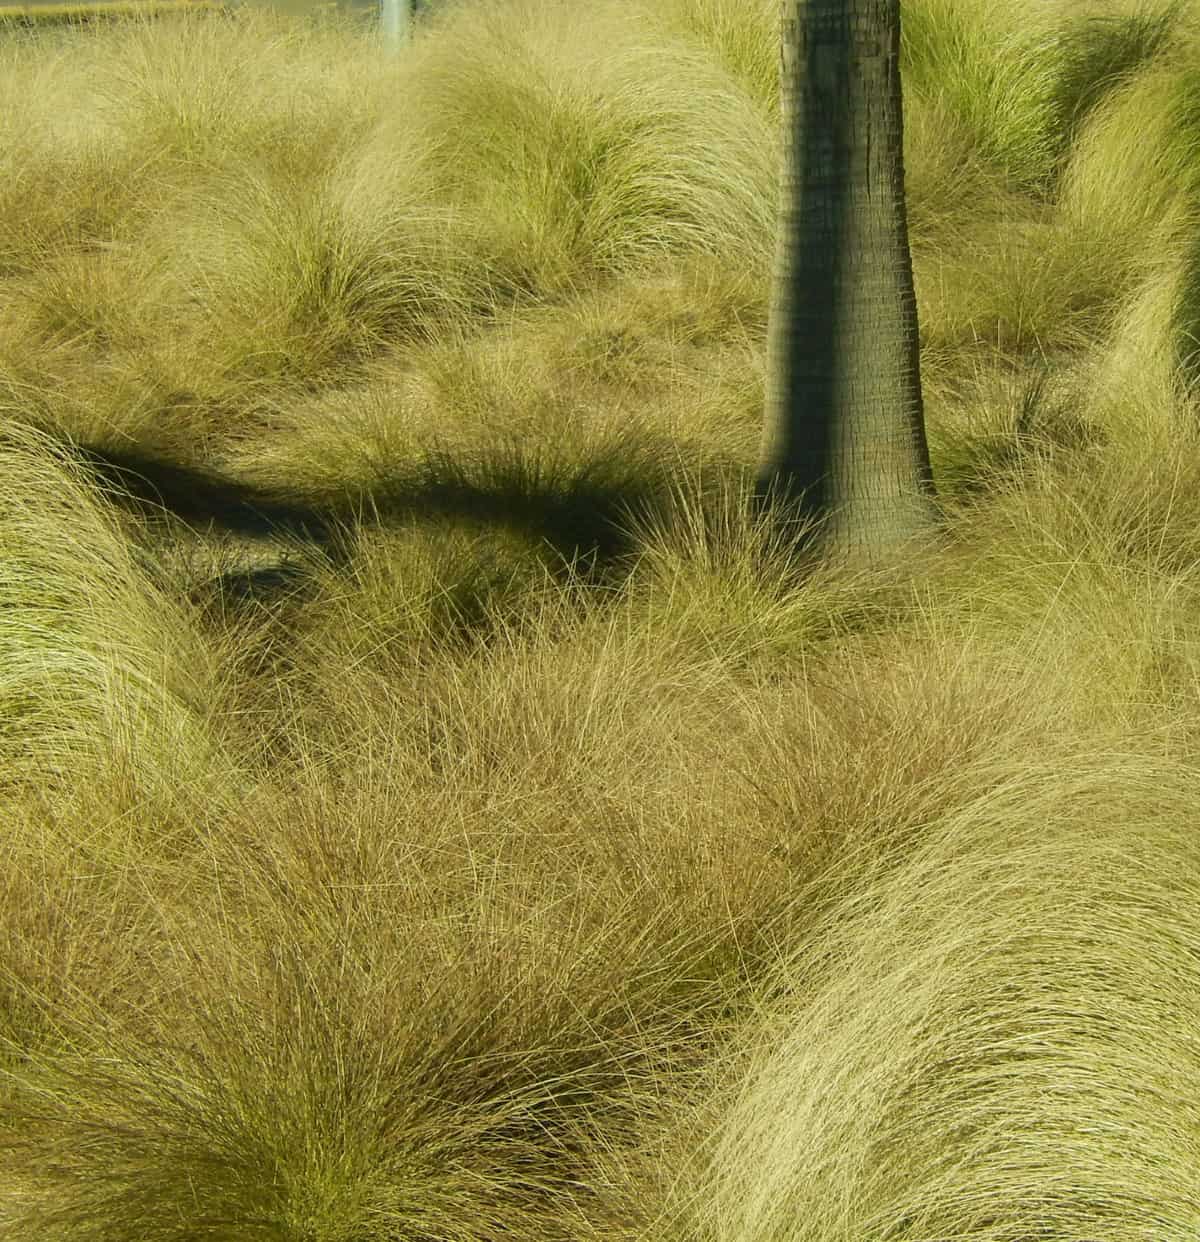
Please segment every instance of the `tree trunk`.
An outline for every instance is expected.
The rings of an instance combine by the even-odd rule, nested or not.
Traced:
[[[899,0],[781,0],[782,185],[769,328],[766,409],[757,491],[763,502],[794,501],[802,518],[820,519],[820,526],[803,541],[820,552],[871,563],[887,560],[902,542],[934,526],[934,492],[925,433],[919,371],[918,326],[907,230],[903,177]]]

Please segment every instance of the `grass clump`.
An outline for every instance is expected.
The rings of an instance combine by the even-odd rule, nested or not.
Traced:
[[[2,742],[6,782],[68,782],[100,778],[106,766],[131,762],[149,782],[188,779],[189,768],[202,770],[209,758],[202,721],[204,700],[214,683],[215,669],[188,615],[155,582],[120,523],[59,445],[27,428],[9,424],[0,429],[5,481],[0,510],[0,537],[4,550],[0,582],[0,642],[4,650]]]
[[[1025,3],[1004,15],[986,6],[951,5],[943,0],[924,0],[904,6],[902,17],[905,88],[926,99],[931,98],[972,135],[977,150],[998,167],[1014,187],[1031,193],[1048,191],[1075,130],[1102,99],[1171,47],[1185,7],[1176,3],[1127,13],[1097,11],[1100,6],[1078,5],[1063,9]]]
[[[1114,746],[1003,768],[976,800],[931,827],[919,848],[876,884],[862,883],[850,863],[831,884],[839,894],[824,926],[779,969],[777,986],[744,1044],[730,1051],[727,1075],[689,1136],[706,1149],[707,1162],[683,1184],[684,1223],[658,1236],[721,1238],[957,1237],[990,1241],[1017,1237],[1186,1236],[1196,1221],[1190,1174],[1199,1155],[1191,1094],[1199,1071],[1193,1047],[1196,923],[1192,915],[1197,864],[1187,820],[1196,795],[1194,768]]]

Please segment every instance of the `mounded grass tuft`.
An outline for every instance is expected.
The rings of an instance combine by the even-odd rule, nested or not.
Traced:
[[[943,0],[915,0],[902,6],[904,89],[939,103],[953,121],[967,128],[979,152],[1000,169],[1014,188],[1038,194],[1049,190],[1077,126],[1104,97],[1172,46],[1184,6],[1177,3],[1125,14],[1097,12],[1098,5],[1082,5],[1071,11],[1027,0],[1002,11],[983,4],[964,5]]]
[[[1,745],[7,786],[26,781],[45,788],[101,778],[106,771],[128,765],[137,784],[193,780],[212,761],[203,727],[205,704],[217,674],[189,615],[159,585],[104,498],[59,445],[29,428],[6,423],[0,430],[4,480],[0,502],[0,601],[0,645],[3,649]]]
[[[783,965],[760,1017],[727,1053],[729,1069],[686,1136],[704,1150],[703,1162],[678,1191],[679,1213],[657,1236],[714,1239],[959,1238],[990,1242],[1019,1237],[1186,1236],[1196,1220],[1191,1171],[1200,1157],[1192,1098],[1200,1069],[1190,1035],[1195,1023],[1197,856],[1189,821],[1197,793],[1195,766],[1145,753],[1115,737],[1109,745],[980,767],[980,796],[942,819],[878,881],[864,883],[850,860],[838,878],[822,877],[838,894],[825,920]]]

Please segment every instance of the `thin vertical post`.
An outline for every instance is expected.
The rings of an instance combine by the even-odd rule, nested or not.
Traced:
[[[390,46],[397,49],[401,48],[407,44],[411,35],[412,0],[380,0],[381,29],[385,42]]]

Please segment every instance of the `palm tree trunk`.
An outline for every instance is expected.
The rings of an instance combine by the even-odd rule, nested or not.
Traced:
[[[899,49],[899,0],[782,0],[781,79],[783,146],[781,199],[769,326],[766,408],[757,493],[766,502],[795,501],[802,517],[821,519],[819,530],[797,538],[822,552],[870,562],[885,560],[907,539],[933,526],[934,492],[925,434],[919,370],[918,329],[904,197]]]

